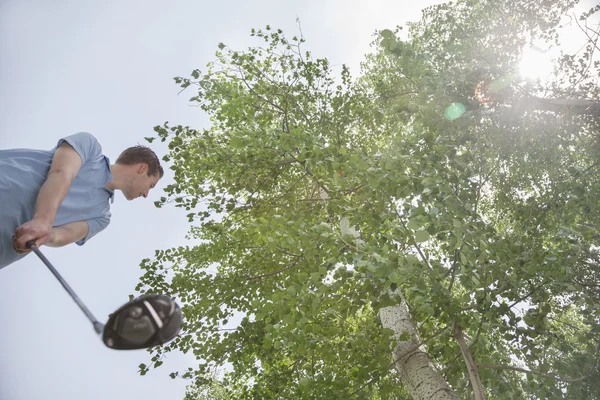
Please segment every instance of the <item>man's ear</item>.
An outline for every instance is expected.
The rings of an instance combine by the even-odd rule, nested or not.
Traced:
[[[148,164],[144,163],[140,163],[138,168],[138,172],[139,174],[143,174],[147,173],[148,169]]]

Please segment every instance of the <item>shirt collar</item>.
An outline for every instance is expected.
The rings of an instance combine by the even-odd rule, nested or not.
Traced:
[[[104,159],[107,167],[105,185],[113,179],[113,177],[110,171],[110,161],[108,157],[104,156]],[[114,190],[113,190],[105,188],[103,189],[108,192],[111,204],[114,203]]]

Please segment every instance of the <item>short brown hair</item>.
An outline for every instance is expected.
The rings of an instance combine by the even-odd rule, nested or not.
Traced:
[[[164,171],[156,154],[148,147],[141,145],[136,145],[128,148],[121,153],[115,162],[124,165],[133,165],[139,163],[146,163],[148,166],[147,176],[153,176],[159,173],[159,178],[163,178]]]

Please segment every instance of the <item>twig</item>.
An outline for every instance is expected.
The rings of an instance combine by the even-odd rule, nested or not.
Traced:
[[[453,263],[450,269],[444,278],[446,278],[450,273],[452,274],[451,279],[451,281],[449,285],[448,291],[450,294],[454,283],[456,273],[456,269],[455,269],[458,257],[459,249],[455,249],[454,258]],[[462,245],[461,248],[462,250]]]
[[[484,178],[482,181],[481,179],[478,186],[476,200],[474,210],[475,214],[477,214],[478,206],[479,206],[479,202],[481,198],[481,190],[486,183],[487,183],[490,178],[492,174],[497,168],[497,166],[494,166]]]
[[[575,18],[574,18],[577,24],[580,29],[586,36],[596,49],[600,50],[600,49],[597,44],[598,37],[595,40],[591,38],[589,34],[588,34],[586,29],[590,30],[592,30],[591,29],[587,27],[587,23],[586,22],[586,27],[587,28],[585,29],[583,29],[575,15],[574,14]]]
[[[461,356],[461,352],[458,352],[454,358],[447,363],[447,367],[443,375],[443,376],[446,381],[449,372],[453,365],[456,360]]]

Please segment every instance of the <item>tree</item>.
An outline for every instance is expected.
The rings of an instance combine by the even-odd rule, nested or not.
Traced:
[[[518,108],[519,102],[532,96],[549,102],[541,85],[521,85],[513,77],[520,48],[529,36],[552,41],[557,20],[573,5],[568,1],[506,7],[500,2],[464,0],[424,10],[423,20],[410,26],[408,39],[400,40],[398,31],[383,30],[377,39],[382,49],[368,58],[361,76],[354,80],[345,66],[336,80],[326,59],[313,60],[302,48],[303,37],[289,39],[271,27],[251,33],[266,45],[241,52],[220,45],[216,60],[205,73],[194,69],[191,78],[175,78],[179,86],[198,90],[190,100],[211,116],[212,126],[204,131],[166,123],[155,128],[158,138],[168,141],[175,179],[157,206],[170,202],[189,211],[191,245],[157,251],[153,259],[145,259],[139,291],[161,291],[181,298],[186,318],[185,333],[166,347],[151,349],[156,367],[169,351],[194,352],[200,367],[181,375],[192,380],[190,395],[214,386],[214,397],[233,389],[238,398],[367,398],[371,399],[472,398],[598,398],[600,371],[596,362],[600,338],[598,280],[600,271],[597,227],[600,222],[597,115],[560,108]],[[564,61],[564,75],[547,85],[548,93],[586,92],[585,101],[597,100],[598,91],[589,84],[594,74]],[[476,98],[480,81],[497,82],[507,79],[493,103]],[[460,119],[444,118],[448,106],[461,102],[467,111]],[[213,372],[226,367],[220,379]]]

